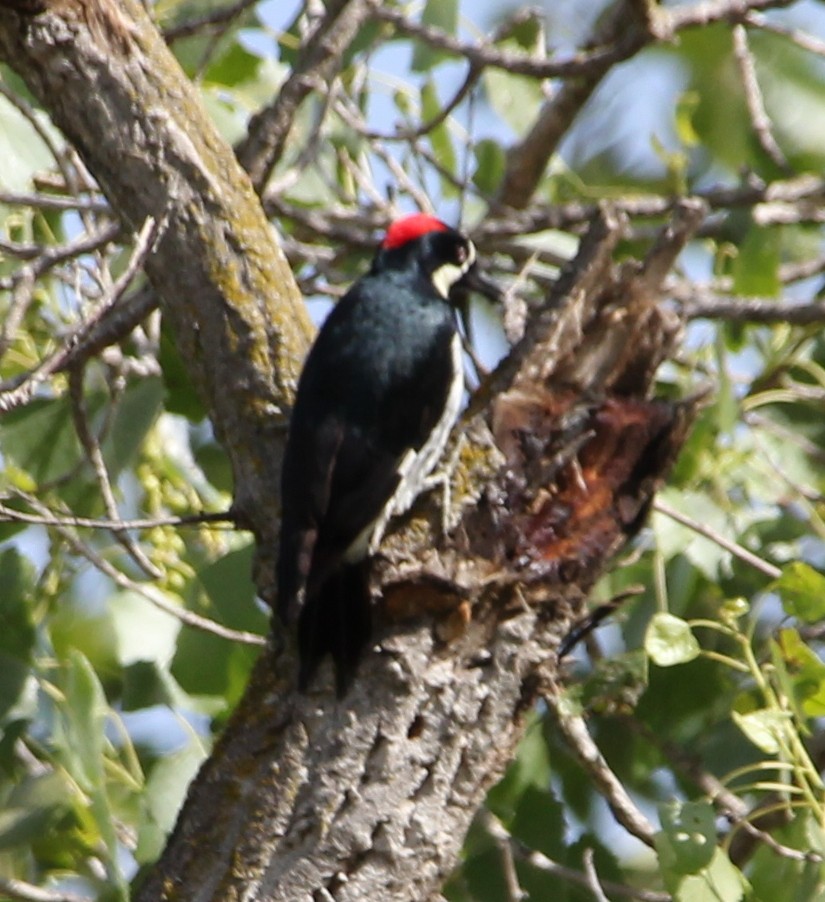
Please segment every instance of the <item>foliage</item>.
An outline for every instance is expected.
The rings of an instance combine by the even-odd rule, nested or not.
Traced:
[[[631,216],[623,255],[639,256],[677,194],[703,196],[713,211],[670,279],[668,300],[686,327],[680,354],[659,374],[664,393],[708,392],[703,411],[648,528],[596,592],[599,602],[642,587],[572,661],[563,697],[540,707],[506,779],[494,788],[467,841],[463,863],[444,892],[456,902],[519,898],[587,899],[596,885],[650,899],[812,900],[825,894],[825,850],[823,622],[825,618],[825,349],[818,286],[825,265],[821,225],[825,16],[813,3],[684,29],[675,43],[651,39],[599,70],[586,49],[588,31],[609,26],[582,20],[583,2],[491,22],[493,8],[430,0],[421,11],[388,5],[361,29],[328,93],[311,95],[299,109],[287,149],[262,196],[307,298],[336,296],[364,266],[378,226],[399,210],[428,205],[476,230],[482,253],[528,307],[540,301],[600,199],[611,200]],[[0,625],[0,876],[89,897],[125,898],[134,875],[158,856],[192,775],[242,691],[268,621],[253,592],[249,537],[212,523],[179,524],[179,516],[229,509],[232,477],[157,311],[101,351],[53,363],[117,302],[127,305],[139,289],[141,250],[120,233],[102,195],[13,74],[5,70],[0,81],[0,410]],[[249,115],[269,100],[298,58],[313,3],[276,15],[265,3],[210,22],[219,5],[163,0],[155,15],[227,141],[242,140]],[[521,213],[504,210],[509,148],[526,147],[548,98],[574,77],[591,78],[596,91],[567,126]],[[657,823],[653,849],[642,846],[615,825],[593,778],[555,728],[564,707],[584,715],[610,767],[648,818]],[[547,83],[512,66],[467,67],[453,41],[479,40],[495,27],[484,52],[559,59],[559,77]],[[487,309],[476,309],[471,322],[481,358],[492,365],[506,342]],[[429,41],[419,22],[449,40]]]

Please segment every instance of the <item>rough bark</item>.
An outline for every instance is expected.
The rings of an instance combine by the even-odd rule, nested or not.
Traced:
[[[597,221],[546,312],[531,323],[516,356],[522,363],[508,375],[509,362],[490,379],[497,391],[461,427],[466,440],[455,485],[458,511],[448,539],[434,547],[438,513],[424,504],[415,520],[389,538],[375,573],[383,623],[351,693],[337,702],[329,670],[308,695],[295,693],[290,651],[261,660],[242,704],[196,782],[163,859],[137,897],[145,902],[159,898],[401,900],[430,899],[454,866],[468,827],[489,786],[501,776],[522,733],[522,717],[557,670],[554,652],[609,558],[636,530],[687,429],[694,407],[646,399],[652,374],[675,337],[674,324],[658,309],[650,281],[658,260],[671,258],[702,211],[688,207],[673,234],[665,236],[646,266],[617,268],[609,253],[622,225],[608,212]]]
[[[678,327],[657,305],[661,281],[703,210],[685,204],[643,263],[614,264],[612,253],[623,223],[609,208],[602,211],[545,305],[528,320],[522,340],[478,394],[462,425],[449,535],[441,537],[437,505],[428,498],[388,540],[373,570],[380,625],[352,691],[339,702],[326,667],[309,694],[295,692],[293,649],[288,642],[260,660],[244,699],[194,784],[163,857],[139,890],[138,899],[258,899],[419,900],[433,897],[457,860],[464,835],[488,787],[502,774],[522,733],[522,717],[556,671],[554,650],[613,554],[635,533],[687,430],[694,406],[649,399],[654,373],[678,337]],[[133,1],[53,0],[19,13],[0,10],[0,53],[24,78],[77,148],[126,223],[137,227],[148,214],[165,220],[165,228],[147,268],[236,471],[238,502],[263,544],[272,540],[278,464],[277,412],[287,401],[309,331],[288,270],[246,178],[205,117],[141,7]]]

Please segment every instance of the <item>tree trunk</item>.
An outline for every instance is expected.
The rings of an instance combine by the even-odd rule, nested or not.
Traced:
[[[427,498],[386,540],[372,573],[378,608],[376,636],[349,694],[339,702],[327,666],[306,695],[295,691],[294,643],[280,640],[259,661],[245,695],[214,752],[194,782],[166,851],[137,894],[137,899],[250,899],[422,900],[437,896],[487,789],[503,774],[522,733],[523,715],[557,674],[556,649],[612,555],[636,532],[685,435],[695,406],[649,399],[654,373],[678,337],[678,325],[657,306],[662,279],[704,211],[684,203],[643,262],[615,265],[611,254],[624,224],[608,207],[602,210],[544,306],[527,321],[522,339],[476,395],[461,425],[448,536],[442,536],[437,499]],[[135,229],[150,215],[164,224],[146,269],[234,467],[237,508],[253,527],[262,552],[258,591],[271,599],[282,420],[311,330],[291,275],[245,174],[210,125],[184,76],[136,0],[46,0],[0,11],[0,55],[20,74],[79,151],[124,222]]]

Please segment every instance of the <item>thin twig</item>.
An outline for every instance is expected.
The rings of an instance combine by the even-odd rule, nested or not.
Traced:
[[[52,268],[65,260],[98,250],[114,240],[119,232],[119,225],[113,223],[92,234],[84,234],[74,240],[63,245],[44,248],[39,256],[26,266],[9,276],[0,277],[0,290],[12,290],[12,302],[0,332],[0,356],[6,353],[14,339],[27,309],[33,298],[33,292],[36,281]],[[5,410],[2,397],[0,397],[0,413]]]
[[[660,498],[656,498],[653,503],[653,509],[665,515],[715,543],[755,569],[772,579],[778,579],[781,575],[781,569],[759,557],[734,541],[727,538],[712,528],[695,520],[679,511]]]
[[[797,0],[744,0],[702,0],[702,2],[680,6],[668,9],[659,6],[656,21],[656,37],[661,40],[671,40],[677,31],[687,28],[706,26],[714,22],[743,20],[745,16],[761,10],[781,8],[793,5]]]
[[[115,522],[121,520],[108,472],[99,441],[90,426],[84,398],[84,369],[79,365],[69,371],[69,390],[74,427],[89,463],[94,471],[105,509],[110,519]],[[153,579],[160,579],[164,573],[148,557],[127,531],[118,529],[113,531],[114,538],[129,554],[140,569]]]
[[[77,538],[72,529],[54,521],[48,524],[60,535],[74,553],[84,557],[98,570],[113,581],[119,588],[139,594],[153,605],[186,625],[231,641],[254,646],[265,646],[266,640],[257,634],[246,631],[234,630],[170,602],[154,587],[144,585],[131,579],[115,567],[88,545]],[[46,518],[50,515],[48,509],[32,496],[26,495],[27,502]]]
[[[521,888],[515,864],[513,838],[500,822],[486,807],[480,815],[485,828],[494,841],[500,853],[502,868],[507,896],[505,902],[520,902],[524,899],[528,898],[528,894]]]
[[[164,29],[163,36],[168,45],[177,40],[194,35],[203,30],[213,26],[222,26],[230,24],[244,12],[256,4],[260,0],[236,0],[238,1],[221,8],[210,11],[198,17],[189,19]]]
[[[599,792],[603,795],[615,817],[622,826],[646,845],[652,848],[656,830],[630,797],[623,784],[611,769],[590,735],[583,717],[566,710],[561,695],[554,691],[545,693],[545,699],[557,725],[575,756]]]
[[[235,524],[233,511],[205,512],[183,516],[177,516],[115,520],[71,516],[50,510],[45,514],[33,514],[11,508],[0,502],[0,522],[13,522],[33,525],[60,526],[70,528],[80,528],[103,529],[113,532],[132,530],[146,530],[169,526],[177,527],[227,523],[234,529],[242,527]]]
[[[0,877],[0,893],[5,897],[23,902],[92,902],[92,897],[82,895],[69,892],[49,890],[14,878]]]
[[[89,356],[129,331],[149,313],[148,306],[134,302],[128,305],[118,303],[142,266],[165,227],[166,219],[159,223],[148,216],[137,236],[134,248],[124,271],[108,291],[93,307],[80,327],[65,339],[60,349],[32,370],[0,386],[0,413],[7,412],[29,401],[38,387],[55,373],[82,364]],[[110,328],[116,322],[122,325],[123,331],[119,334]],[[118,311],[108,321],[109,313],[115,307]],[[129,317],[128,313],[137,313],[137,319]],[[103,334],[104,327],[109,330]]]
[[[274,102],[252,117],[246,138],[235,148],[238,160],[248,172],[256,190],[260,193],[281,156],[297,112],[304,99],[315,89],[327,90],[326,86],[344,62],[345,52],[367,18],[375,13],[380,4],[377,0],[335,0],[326,4],[326,13],[302,44],[298,59]]]
[[[480,823],[497,844],[507,842],[511,847],[512,853],[517,859],[534,867],[543,872],[585,888],[591,888],[590,880],[586,874],[556,862],[540,852],[530,849],[510,834],[499,819],[487,808],[482,808],[478,815]],[[610,881],[601,881],[602,887],[614,896],[637,900],[641,902],[670,902],[672,897],[666,893],[634,888]]]
[[[33,192],[24,192],[4,190],[0,190],[0,203],[12,206],[18,206],[51,211],[76,211],[81,209],[100,214],[112,212],[104,198],[69,197]]]
[[[734,56],[738,64],[746,101],[752,125],[758,141],[763,150],[768,156],[781,170],[788,172],[790,168],[787,159],[775,139],[764,102],[756,71],[755,61],[749,47],[747,32],[744,25],[738,24],[733,27],[733,46]]]
[[[589,847],[584,849],[582,857],[585,873],[588,879],[588,885],[593,895],[596,902],[609,902],[609,901],[603,890],[595,866],[593,849]]]
[[[96,476],[106,511],[110,519],[115,522],[121,520],[108,472],[99,441],[90,426],[84,398],[84,363],[78,362],[69,370],[69,391],[75,430]],[[143,262],[159,232],[153,217],[148,217],[138,235],[135,247],[124,273],[111,287],[111,293],[92,315],[97,320],[108,305],[114,303],[124,293]],[[142,549],[125,530],[114,530],[113,535],[129,554],[138,566],[150,577],[158,580],[163,573],[148,557]]]
[[[789,28],[757,12],[751,11],[744,16],[745,23],[752,27],[785,37],[801,48],[805,50],[820,56],[825,56],[825,42],[811,34],[797,29]]]

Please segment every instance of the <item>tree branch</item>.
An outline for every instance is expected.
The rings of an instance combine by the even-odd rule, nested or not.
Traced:
[[[163,859],[137,899],[189,898],[194,883],[206,897],[284,900],[312,892],[348,899],[430,899],[454,864],[463,836],[489,785],[501,775],[522,733],[522,716],[540,693],[548,661],[606,560],[636,529],[694,414],[691,407],[642,400],[652,374],[651,361],[670,341],[667,322],[650,317],[650,292],[610,262],[611,227],[597,221],[564,283],[572,293],[548,303],[562,305],[558,323],[528,324],[518,368],[504,367],[490,378],[501,393],[484,390],[459,429],[466,439],[453,489],[455,522],[448,541],[437,544],[440,514],[432,503],[387,537],[373,577],[381,602],[374,644],[349,695],[341,702],[335,698],[331,671],[324,665],[308,694],[295,692],[293,650],[288,646],[261,660],[227,731],[193,787]],[[614,317],[609,304],[620,284],[632,296],[646,295],[649,304],[632,304],[621,327],[628,345],[643,330],[650,334],[637,355],[616,355],[599,324]],[[213,851],[206,863],[200,851],[205,845]],[[549,337],[564,333],[568,341],[554,343]]]
[[[214,426],[230,457],[235,478],[236,504],[259,535],[267,536],[274,548],[281,435],[272,430],[283,419],[312,330],[289,268],[245,174],[204,113],[190,85],[137,0],[116,4],[110,0],[57,0],[40,4],[41,13],[31,16],[0,9],[0,54],[25,80],[81,154],[113,206],[129,226],[137,230],[149,216],[168,224],[145,263],[146,273],[160,297],[197,386],[213,414]]]
[[[378,0],[335,0],[326,4],[326,12],[303,43],[298,61],[273,102],[252,117],[246,137],[236,149],[239,162],[249,174],[256,191],[262,191],[275,165],[280,158],[298,108],[305,98],[313,91],[325,92],[334,74],[343,63],[345,52],[363,24],[379,5]]]
[[[201,899],[283,900],[301,898],[416,900],[432,898],[457,859],[465,833],[489,786],[502,775],[523,732],[523,716],[553,678],[552,655],[611,556],[638,530],[695,414],[695,406],[650,399],[655,369],[675,342],[679,326],[657,304],[666,271],[704,213],[699,205],[680,205],[642,263],[614,264],[612,254],[625,220],[609,207],[600,210],[571,263],[542,306],[527,319],[521,341],[478,394],[458,430],[465,438],[454,483],[450,535],[441,538],[441,513],[430,498],[388,536],[371,574],[377,603],[375,637],[348,697],[337,700],[329,667],[323,665],[309,693],[296,692],[294,648],[288,641],[259,659],[247,691],[218,745],[196,779],[162,858],[138,892],[139,901]],[[0,11],[0,54],[18,70],[80,151],[111,203],[133,229],[149,215],[169,222],[145,266],[233,463],[238,512],[250,521],[264,556],[274,547],[280,428],[310,330],[287,268],[245,175],[215,134],[137,0],[42,0],[38,15]],[[260,592],[268,597],[272,581],[264,566],[258,573]],[[305,88],[296,83],[290,106]]]

